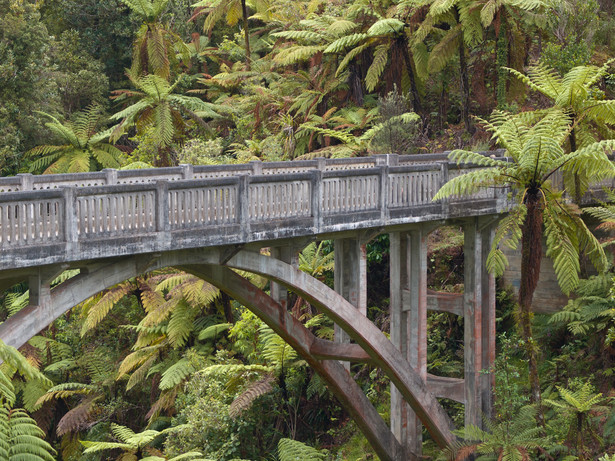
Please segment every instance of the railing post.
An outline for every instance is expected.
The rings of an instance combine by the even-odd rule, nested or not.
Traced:
[[[73,187],[63,187],[63,213],[62,220],[64,228],[64,241],[68,244],[75,243],[78,241],[79,225],[78,221],[79,217],[77,214],[76,205],[76,198]]]
[[[388,206],[389,198],[390,184],[389,165],[381,165],[380,168],[380,191],[379,189],[380,197],[380,208],[382,225],[385,224],[389,217],[389,211]]]
[[[249,162],[252,168],[252,174],[255,175],[261,175],[262,173],[262,162],[257,160],[254,160]]]
[[[155,212],[156,232],[170,232],[169,210],[168,187],[167,181],[162,181],[160,180],[155,183],[156,188],[155,193]]]
[[[323,157],[318,157],[315,159],[317,162],[317,166],[318,170],[323,171],[327,170],[326,169],[326,161],[327,159]]]
[[[20,179],[20,190],[25,191],[33,190],[33,175],[29,173],[18,173],[17,175]]]
[[[376,158],[376,165],[379,166],[384,165],[393,166],[397,166],[399,163],[399,155],[397,154],[381,154],[373,156]]]
[[[116,185],[118,180],[117,170],[108,168],[101,170],[105,173],[106,179],[106,185]]]
[[[193,164],[182,164],[178,165],[182,168],[182,179],[185,180],[190,180],[194,178],[193,168]]]
[[[237,202],[238,222],[240,226],[240,231],[243,241],[247,242],[250,236],[251,231],[250,228],[250,212],[249,208],[250,202],[249,186],[250,182],[250,176],[246,174],[239,175],[239,180],[237,197],[238,203]]]
[[[448,160],[440,162],[440,189],[449,181],[449,167]],[[449,211],[450,201],[449,196],[444,198],[440,199],[442,209],[442,213],[445,217],[449,215]]]
[[[314,232],[318,233],[321,229],[323,224],[322,215],[322,171],[318,169],[316,170],[311,170],[311,212],[313,217],[314,227]]]

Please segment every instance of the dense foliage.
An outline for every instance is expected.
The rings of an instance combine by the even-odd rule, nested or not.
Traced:
[[[577,203],[591,180],[606,177],[614,170],[604,151],[615,147],[615,83],[610,60],[615,54],[614,6],[609,0],[200,0],[0,0],[0,174],[73,172],[197,163],[203,164],[456,150],[452,158],[492,167],[452,181],[439,194],[464,194],[486,186],[512,186],[519,191],[515,208],[502,222],[488,263],[498,273],[507,264],[498,244],[530,248],[525,266],[538,269],[542,235],[563,290],[575,296],[549,319],[532,314],[532,295],[537,280],[526,274],[518,305],[504,286],[498,295],[498,357],[496,365],[496,415],[481,428],[459,430],[460,443],[440,453],[426,435],[426,456],[459,459],[476,452],[484,459],[612,459],[615,445],[615,411],[610,401],[615,383],[615,278],[607,233],[615,228],[615,210],[607,206],[583,211],[554,186],[553,174],[562,174],[566,191]],[[102,460],[371,459],[371,449],[319,378],[286,343],[254,315],[209,284],[179,270],[167,269],[128,280],[77,306],[21,349],[22,355],[0,344],[0,459]],[[428,372],[462,378],[463,322],[447,313],[429,314]],[[445,228],[430,235],[429,284],[433,290],[463,291],[463,241],[458,228]],[[388,238],[381,235],[368,244],[369,316],[385,333],[388,328]],[[333,243],[319,242],[308,245],[299,256],[299,268],[332,286]],[[352,365],[352,374],[384,417],[389,413],[388,381],[369,365]],[[293,296],[288,309],[320,338],[333,338],[333,324],[304,300]],[[24,282],[0,294],[2,320],[13,315],[28,304],[28,287]],[[474,153],[498,145],[513,159],[506,163]],[[458,428],[463,426],[462,406],[444,402]],[[599,273],[588,278],[578,257],[593,261]],[[266,281],[253,277],[251,283],[268,290]],[[53,284],[76,275],[67,270]],[[588,226],[581,218],[589,215],[595,220]]]

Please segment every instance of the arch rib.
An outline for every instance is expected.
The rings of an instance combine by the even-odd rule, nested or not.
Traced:
[[[427,390],[426,385],[395,347],[373,323],[363,316],[357,315],[356,309],[340,295],[321,282],[286,263],[254,252],[242,251],[229,259],[226,265],[238,269],[259,274],[288,287],[330,316],[332,320],[343,328],[367,353],[376,365],[380,366],[395,385],[420,419],[438,445],[444,447],[454,442],[456,437],[452,434],[452,422],[434,396]]]
[[[319,343],[316,337],[276,301],[245,279],[228,268],[219,266],[193,265],[180,268],[206,280],[225,292],[255,313],[302,356],[309,364],[327,383],[330,389],[354,420],[382,460],[399,461],[409,459],[419,459],[410,454],[404,455],[401,446],[382,418],[353,379],[340,362],[318,360],[311,351],[314,345]]]

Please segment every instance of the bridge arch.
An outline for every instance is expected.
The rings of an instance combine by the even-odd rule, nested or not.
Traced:
[[[172,266],[180,268],[206,280],[232,296],[254,312],[299,352],[317,373],[321,375],[366,436],[381,459],[393,460],[418,459],[414,453],[407,453],[341,363],[330,359],[370,360],[382,369],[397,387],[439,445],[444,446],[454,441],[450,419],[418,375],[381,331],[365,317],[356,315],[356,309],[340,295],[316,279],[281,261],[252,251],[241,251],[229,258],[229,251],[223,247],[193,251],[180,251],[127,258],[117,258],[87,265],[80,274],[57,286],[52,290],[39,290],[33,303],[0,325],[0,337],[9,345],[19,347],[65,312],[104,289],[145,272]],[[356,341],[357,345],[337,344],[317,338],[267,294],[257,288],[230,268],[256,273],[285,286],[303,297],[328,315]]]

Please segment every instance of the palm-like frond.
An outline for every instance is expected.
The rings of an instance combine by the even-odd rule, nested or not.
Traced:
[[[44,124],[61,139],[64,144],[38,146],[25,153],[34,160],[31,166],[31,171],[50,173],[62,173],[85,172],[103,168],[116,168],[120,166],[121,151],[105,141],[109,138],[110,131],[97,132],[97,127],[103,122],[103,115],[101,107],[97,105],[92,105],[82,112],[75,114],[73,122],[62,123],[54,117],[43,112],[38,112],[53,121]]]

